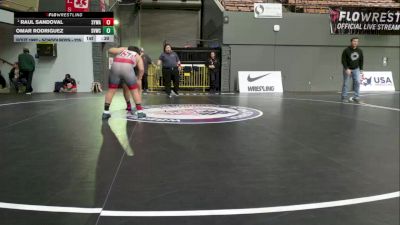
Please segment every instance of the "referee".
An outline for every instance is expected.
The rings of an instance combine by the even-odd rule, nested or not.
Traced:
[[[172,51],[172,48],[170,44],[166,44],[164,47],[164,51],[160,56],[157,65],[160,66],[162,65],[162,74],[163,76],[166,93],[171,99],[171,79],[174,83],[173,94],[177,96],[179,95],[179,74],[180,60],[178,56],[175,52]]]

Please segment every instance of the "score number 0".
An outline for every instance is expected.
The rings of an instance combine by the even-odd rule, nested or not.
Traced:
[[[114,24],[114,19],[112,18],[103,18],[102,21],[102,26],[113,26]]]

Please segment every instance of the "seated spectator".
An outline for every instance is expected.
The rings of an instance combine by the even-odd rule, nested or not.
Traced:
[[[2,89],[6,88],[6,81],[2,75],[0,70],[0,85]]]
[[[63,81],[63,86],[64,87],[60,88],[60,92],[69,93],[76,93],[77,91],[77,85],[75,79],[71,78],[71,75],[66,73],[65,78]]]
[[[14,86],[15,89],[18,94],[19,92],[19,88],[22,86],[26,86],[27,82],[27,80],[24,76],[23,78],[23,73],[20,71],[18,62],[16,62],[13,64],[13,68],[10,70],[9,75],[10,86]]]

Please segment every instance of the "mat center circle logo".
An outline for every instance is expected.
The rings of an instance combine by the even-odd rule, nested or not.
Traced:
[[[182,124],[197,124],[220,123],[234,122],[253,119],[262,116],[262,112],[258,110],[250,108],[237,106],[202,104],[170,104],[166,105],[152,105],[143,107],[147,117],[143,118],[137,118],[137,116],[129,114],[126,117],[127,120],[153,123]]]

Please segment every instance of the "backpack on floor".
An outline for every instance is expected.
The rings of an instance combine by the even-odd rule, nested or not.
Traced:
[[[63,82],[55,82],[55,85],[54,92],[60,92],[60,90],[63,86]]]
[[[91,91],[94,93],[98,93],[103,91],[100,83],[98,82],[93,82],[92,85]]]

